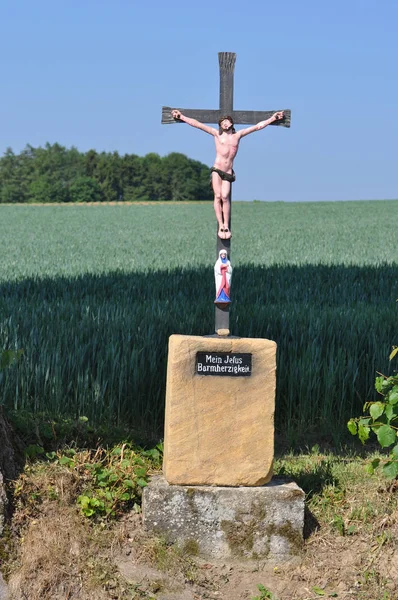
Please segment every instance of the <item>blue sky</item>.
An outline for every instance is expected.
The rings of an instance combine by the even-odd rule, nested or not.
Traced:
[[[0,153],[10,146],[18,153],[28,142],[34,146],[57,142],[65,146],[135,154],[180,152],[211,166],[214,156],[213,138],[186,125],[164,125],[160,123],[162,105],[190,108],[218,108],[219,94],[218,51],[236,52],[234,109],[270,110],[292,109],[292,128],[268,128],[243,139],[235,164],[237,178],[233,193],[235,199],[300,201],[398,198],[396,156],[398,128],[395,112],[397,100],[397,43],[398,2],[391,0],[368,1],[338,0],[331,2],[286,0],[282,3],[234,0],[228,3],[172,1],[104,0],[3,0],[0,27]]]

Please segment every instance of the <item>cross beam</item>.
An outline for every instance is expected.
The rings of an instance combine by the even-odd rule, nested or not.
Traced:
[[[234,110],[228,111],[205,109],[187,109],[175,107],[186,116],[209,124],[218,123],[219,119],[227,113],[233,118],[235,124],[244,124],[246,125],[255,124],[272,116],[277,110],[265,111],[252,111]],[[167,107],[162,107],[162,124],[182,123],[184,122],[172,118],[171,111],[175,108]],[[275,126],[290,127],[291,110],[284,110],[284,119],[270,124],[270,126]]]
[[[219,109],[214,110],[198,109],[190,109],[162,106],[162,124],[169,124],[183,122],[174,119],[171,113],[172,109],[178,109],[186,116],[208,124],[218,123],[220,117],[228,115],[232,117],[234,124],[240,124],[251,125],[267,119],[278,111],[234,111],[233,106],[234,73],[236,58],[236,54],[231,52],[219,52],[220,94]],[[229,305],[216,305],[215,310],[215,332],[222,330],[229,332]],[[229,240],[222,240],[217,236],[216,258],[218,259],[220,250],[225,249],[230,259],[231,244]],[[272,123],[273,126],[277,126],[290,127],[291,111],[286,109],[284,112],[284,119]],[[230,201],[232,210],[232,184],[231,189]],[[231,230],[231,221],[228,228]]]

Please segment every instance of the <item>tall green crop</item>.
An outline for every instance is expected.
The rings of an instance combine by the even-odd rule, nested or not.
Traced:
[[[12,407],[72,415],[85,415],[92,421],[127,423],[157,434],[161,433],[164,407],[168,336],[174,333],[204,335],[214,333],[214,298],[215,226],[212,208],[204,204],[183,205],[74,207],[0,206],[0,235],[8,251],[0,263],[0,349],[24,349],[24,358],[12,369],[5,371],[0,388],[0,402]],[[277,428],[294,437],[303,428],[327,432],[338,427],[372,397],[375,369],[388,371],[388,360],[381,349],[391,346],[395,341],[398,252],[387,229],[382,238],[374,233],[398,212],[398,202],[291,204],[238,203],[233,205],[232,284],[231,333],[244,337],[263,337],[277,341]]]

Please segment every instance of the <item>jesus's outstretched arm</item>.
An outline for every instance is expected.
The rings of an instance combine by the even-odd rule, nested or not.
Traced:
[[[190,118],[183,115],[179,110],[175,109],[172,112],[172,116],[176,119],[178,119],[186,123],[191,126],[199,129],[213,136],[218,134],[218,131],[214,128],[208,126],[195,119]]]
[[[241,130],[237,132],[240,138],[252,133],[260,130],[275,122],[284,118],[284,111],[280,111],[275,113],[268,119],[260,122],[255,125]]]

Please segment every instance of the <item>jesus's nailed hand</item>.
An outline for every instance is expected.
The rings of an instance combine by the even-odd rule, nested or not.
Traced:
[[[171,115],[172,113],[173,118],[178,119],[180,119],[181,115],[181,112],[179,110],[173,109]]]

